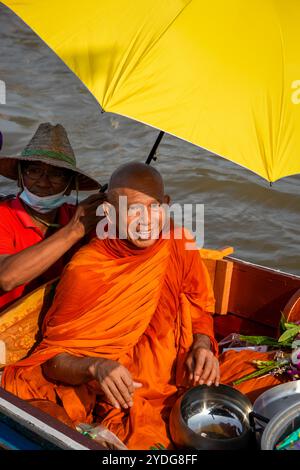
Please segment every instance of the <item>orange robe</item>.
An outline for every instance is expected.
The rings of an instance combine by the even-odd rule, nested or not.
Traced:
[[[227,351],[221,354],[219,360],[220,364],[221,382],[232,386],[232,382],[258,370],[252,362],[254,360],[273,360],[274,356],[273,352],[264,353],[247,350],[239,351],[239,352],[231,350],[232,351]],[[269,374],[267,375],[251,379],[233,387],[237,389],[246,395],[253,403],[259,395],[274,386],[281,384],[284,380],[283,376],[274,376]]]
[[[58,286],[54,302],[45,319],[43,327],[43,341],[31,356],[5,369],[2,381],[4,388],[24,399],[46,399],[57,403],[59,398],[72,422],[91,422],[96,419],[101,421],[131,449],[147,449],[155,443],[160,442],[166,447],[170,446],[167,425],[170,410],[177,398],[185,389],[187,376],[185,366],[185,361],[195,333],[205,334],[210,337],[215,353],[218,347],[213,335],[213,321],[210,313],[214,307],[214,299],[209,277],[198,251],[185,250],[185,240],[164,240],[160,238],[152,247],[142,250],[131,248],[122,240],[94,240],[77,253],[67,267]],[[76,356],[104,357],[116,360],[128,368],[134,380],[142,383],[143,387],[135,391],[133,407],[129,411],[115,409],[100,396],[96,381],[76,387],[47,381],[41,371],[41,364],[63,351]]]

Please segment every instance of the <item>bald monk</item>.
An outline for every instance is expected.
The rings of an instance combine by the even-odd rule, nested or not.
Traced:
[[[160,174],[154,168],[134,161],[118,168],[111,177],[107,198],[122,220],[127,214],[126,239],[95,239],[76,254],[65,270],[57,289],[53,305],[46,316],[43,327],[43,341],[31,356],[5,369],[2,381],[4,388],[24,399],[42,399],[61,404],[73,423],[100,421],[119,437],[131,449],[147,449],[158,441],[166,447],[171,447],[168,429],[168,419],[171,408],[180,394],[195,384],[219,385],[219,367],[217,357],[217,344],[214,338],[211,312],[214,308],[214,299],[207,272],[197,250],[186,250],[186,243],[192,243],[185,230],[181,230],[182,239],[175,239],[174,234],[179,232],[171,223],[168,239],[161,234],[163,226],[163,203],[169,203]],[[131,229],[136,217],[135,211],[136,205],[142,205],[144,212],[137,225],[135,236]],[[126,215],[119,204],[120,196],[127,196]],[[156,225],[158,238],[152,237],[151,226]]]

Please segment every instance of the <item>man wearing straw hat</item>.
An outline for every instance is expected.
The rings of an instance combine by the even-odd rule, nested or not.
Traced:
[[[17,181],[21,191],[16,197],[0,202],[0,310],[16,299],[47,281],[59,275],[80,240],[95,227],[99,219],[96,215],[96,209],[103,201],[104,195],[99,193],[92,195],[76,206],[67,203],[67,197],[72,190],[96,190],[101,187],[98,182],[77,168],[74,153],[63,126],[43,123],[38,128],[35,134],[20,156],[16,157],[0,156],[0,175]]]

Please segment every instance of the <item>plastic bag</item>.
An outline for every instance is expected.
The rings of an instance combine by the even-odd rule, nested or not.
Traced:
[[[264,345],[255,345],[251,344],[246,341],[240,339],[240,335],[237,333],[232,333],[228,335],[228,336],[224,338],[218,343],[220,348],[223,352],[230,350],[240,351],[245,350],[249,350],[261,352],[265,352],[268,350],[268,346]]]
[[[112,450],[129,450],[124,444],[114,433],[110,431],[104,426],[100,424],[91,424],[81,423],[76,426],[76,430],[85,435],[89,437],[102,445],[106,448]]]

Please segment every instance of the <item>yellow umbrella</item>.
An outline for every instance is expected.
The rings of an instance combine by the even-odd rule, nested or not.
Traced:
[[[300,172],[300,0],[226,0],[63,0],[7,0],[3,2],[25,21],[57,54],[83,82],[96,98],[104,110],[130,117],[205,148],[251,170],[270,181]]]

